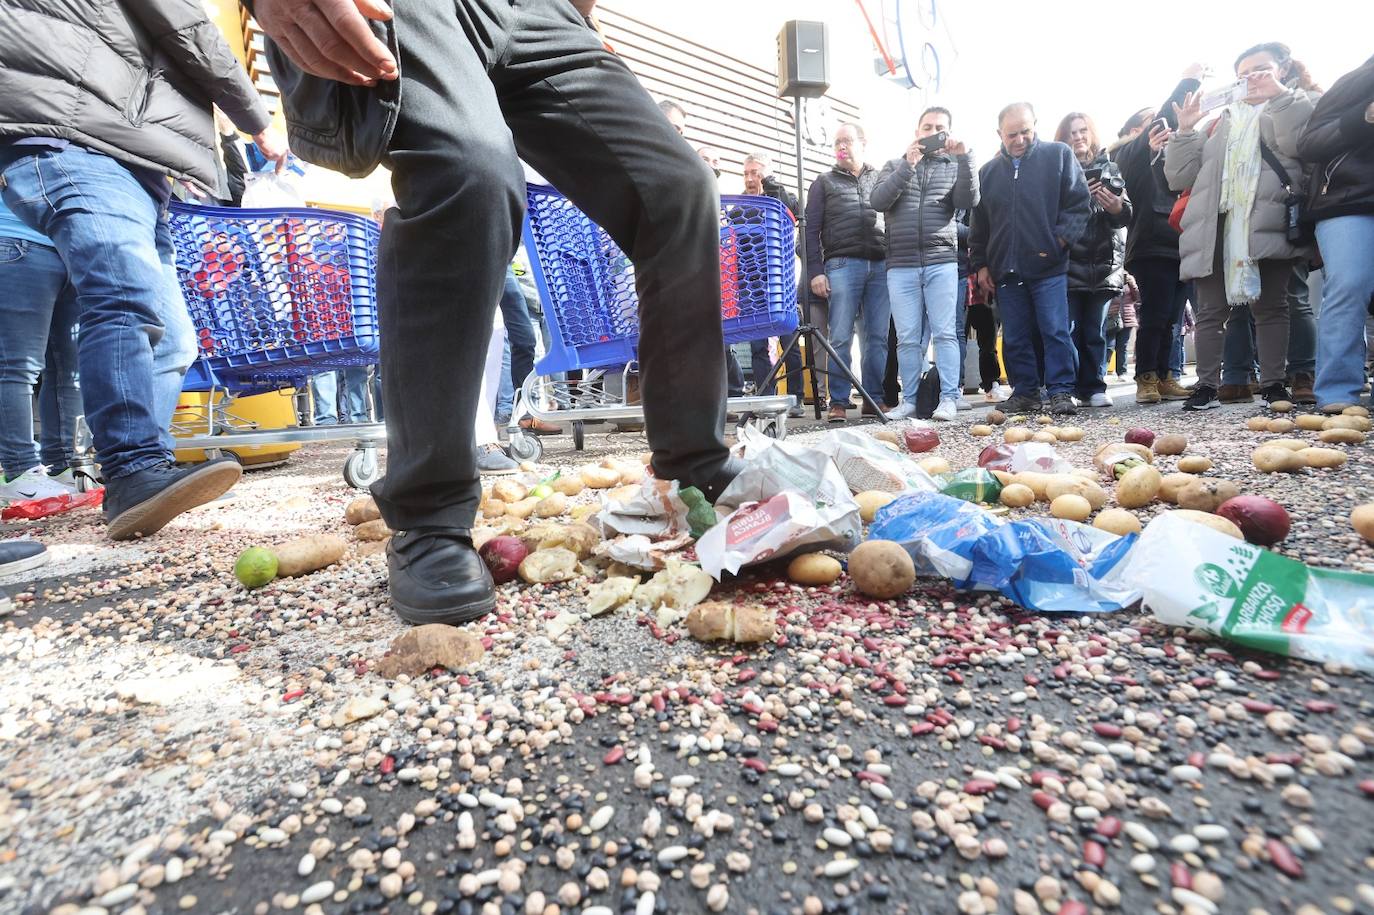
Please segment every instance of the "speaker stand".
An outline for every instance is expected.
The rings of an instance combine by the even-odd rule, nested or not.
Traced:
[[[863,402],[883,425],[889,422],[880,406],[866,390],[846,361],[842,359],[823,331],[813,323],[811,293],[806,275],[807,254],[806,209],[802,129],[801,121],[802,99],[798,94],[794,99],[794,134],[796,163],[798,208],[797,219],[798,247],[802,265],[804,300],[802,307],[803,320],[784,349],[780,359],[772,368],[764,384],[764,390],[770,390],[785,367],[787,357],[805,338],[804,359],[802,373],[809,376],[813,395],[814,417],[819,420],[823,417],[818,374],[845,377],[860,395]],[[830,369],[821,370],[816,367],[815,352],[817,344],[829,355]],[[798,392],[799,403],[804,403],[804,383],[803,390]]]

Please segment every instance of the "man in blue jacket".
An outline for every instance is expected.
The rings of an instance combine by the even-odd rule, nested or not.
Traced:
[[[970,265],[984,294],[996,295],[1003,322],[1003,356],[1015,391],[1004,408],[1008,413],[1041,410],[1041,388],[1048,389],[1051,413],[1076,413],[1071,394],[1074,388],[1074,351],[1069,329],[1067,298],[1068,250],[1084,231],[1090,215],[1090,196],[1082,170],[1068,145],[1036,139],[1034,110],[1029,103],[1019,102],[1003,108],[997,125],[1003,148],[979,171],[980,200],[973,212],[970,240]],[[1037,329],[1044,343],[1044,369],[1040,370],[1032,340]]]

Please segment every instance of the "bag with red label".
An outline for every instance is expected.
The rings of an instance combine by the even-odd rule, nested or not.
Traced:
[[[725,572],[735,574],[743,567],[781,558],[803,550],[832,549],[849,553],[862,539],[862,522],[857,505],[844,487],[836,499],[823,498],[819,493],[814,497],[790,490],[781,492],[761,502],[745,504],[704,534],[697,542],[696,553],[703,569],[719,581]]]

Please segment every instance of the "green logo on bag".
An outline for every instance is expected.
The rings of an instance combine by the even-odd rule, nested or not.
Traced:
[[[1235,598],[1239,591],[1238,583],[1229,572],[1216,564],[1205,563],[1196,567],[1194,571],[1194,580],[1200,587],[1221,598]]]

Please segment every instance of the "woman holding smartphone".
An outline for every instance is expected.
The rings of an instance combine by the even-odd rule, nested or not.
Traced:
[[[1310,254],[1310,247],[1289,238],[1289,203],[1303,192],[1297,141],[1313,110],[1315,98],[1303,90],[1283,86],[1293,61],[1287,45],[1268,43],[1244,51],[1235,62],[1236,75],[1247,80],[1248,96],[1225,107],[1213,128],[1197,130],[1204,116],[1201,93],[1191,92],[1175,110],[1180,130],[1165,148],[1164,170],[1171,190],[1192,192],[1182,218],[1180,279],[1195,281],[1197,322],[1195,333],[1198,382],[1183,409],[1202,410],[1219,406],[1218,392],[1225,327],[1235,306],[1249,305],[1254,316],[1261,373],[1261,394],[1268,403],[1292,399],[1286,384],[1289,334],[1288,286],[1296,261]]]
[[[1100,143],[1096,127],[1091,117],[1081,112],[1073,112],[1062,118],[1054,139],[1069,146],[1084,171],[1091,197],[1091,214],[1085,233],[1071,246],[1068,274],[1068,295],[1070,326],[1076,359],[1076,397],[1081,406],[1111,407],[1112,401],[1105,391],[1106,345],[1104,327],[1108,304],[1124,287],[1125,228],[1131,221],[1132,209],[1120,171]]]

